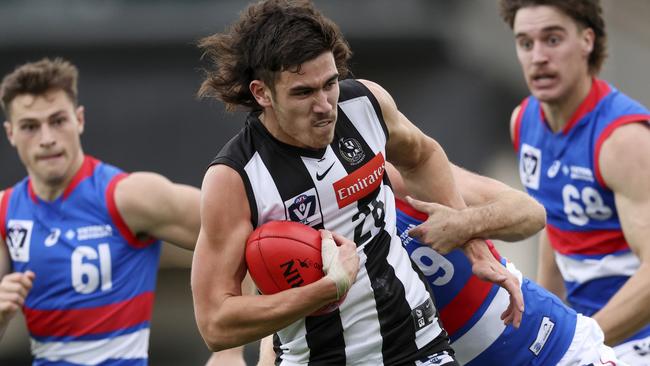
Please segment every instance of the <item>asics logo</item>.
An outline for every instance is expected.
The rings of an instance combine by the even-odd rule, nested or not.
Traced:
[[[61,231],[59,228],[53,228],[52,230],[51,228],[51,233],[47,236],[44,242],[44,243],[46,247],[50,247],[56,244],[57,244]]]

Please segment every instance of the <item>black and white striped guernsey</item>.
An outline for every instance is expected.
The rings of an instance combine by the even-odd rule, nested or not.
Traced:
[[[276,336],[279,365],[388,365],[417,364],[427,356],[448,348],[446,334],[441,330],[431,296],[396,235],[394,196],[384,170],[385,146],[388,134],[377,100],[364,85],[352,79],[340,82],[340,95],[334,141],[329,146],[317,151],[298,148],[278,141],[268,132],[253,112],[248,116],[245,127],[220,151],[212,164],[224,164],[234,169],[242,176],[249,202],[254,227],[271,220],[289,220],[302,222],[318,229],[323,228],[334,231],[356,241],[361,261],[357,279],[339,309],[326,315],[302,319],[279,331]]]

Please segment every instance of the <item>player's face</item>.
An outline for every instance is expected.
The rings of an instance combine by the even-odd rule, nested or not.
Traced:
[[[588,58],[593,48],[594,34],[590,28],[581,29],[574,20],[553,6],[531,6],[522,8],[517,12],[514,22],[513,29],[515,34],[517,55],[522,68],[526,82],[531,93],[542,102],[551,103],[557,103],[564,100],[573,93],[586,78],[590,78],[588,66]]]
[[[285,71],[281,72],[275,83],[274,92],[269,93],[270,108],[265,108],[264,117],[265,123],[273,135],[280,140],[289,144],[304,148],[318,149],[326,147],[333,139],[337,115],[337,104],[339,96],[338,72],[332,53],[327,52],[301,65],[299,72]]]
[[[22,162],[25,166],[31,178],[38,181],[38,183],[56,186],[65,182],[73,175],[83,159],[83,154],[80,142],[80,135],[83,131],[84,124],[83,107],[76,108],[65,92],[61,90],[53,90],[41,95],[22,94],[12,100],[10,106],[10,121],[5,122],[4,126],[10,143],[15,147]]]

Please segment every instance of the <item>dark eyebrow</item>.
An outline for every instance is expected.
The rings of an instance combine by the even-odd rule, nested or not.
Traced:
[[[325,84],[328,84],[335,81],[339,78],[339,74],[337,73],[335,74],[327,80]]]
[[[48,115],[48,119],[54,118],[56,117],[65,116],[66,114],[64,110],[59,110],[53,113],[49,116]]]
[[[61,116],[65,116],[66,112],[64,109],[60,109],[50,114],[47,118],[47,120]],[[38,122],[40,121],[36,118],[32,118],[28,117],[27,118],[19,119],[17,123],[21,124]]]
[[[298,85],[294,87],[293,87],[288,91],[291,93],[298,93],[306,91],[310,91],[314,89],[313,87],[305,85]],[[338,79],[340,74],[336,73],[329,78],[328,78],[324,84],[325,85],[326,85]]]
[[[544,33],[549,33],[557,31],[564,32],[566,32],[566,28],[563,27],[558,25],[554,25],[543,28],[541,32]],[[526,33],[518,32],[520,33],[515,34],[515,38],[527,37]]]
[[[39,122],[38,119],[32,118],[24,118],[17,121],[18,124],[25,124],[30,123]]]

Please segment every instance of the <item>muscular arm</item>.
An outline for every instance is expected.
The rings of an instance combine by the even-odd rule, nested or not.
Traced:
[[[594,315],[604,332],[606,344],[616,344],[628,337],[650,322],[650,250],[650,189],[648,189],[650,180],[650,126],[636,123],[619,127],[603,144],[599,161],[601,172],[605,182],[615,192],[615,201],[624,235],[630,247],[640,260],[640,266],[638,270],[601,310]]]
[[[140,235],[152,236],[186,249],[193,250],[196,242],[200,226],[199,204],[200,192],[197,188],[181,184],[176,184],[159,174],[144,172],[137,172],[131,174],[118,183],[115,192],[115,200],[118,210],[133,233]]]
[[[548,290],[553,293],[561,299],[566,300],[566,289],[564,285],[563,279],[556,262],[554,252],[550,244],[546,231],[541,231],[539,238],[539,251],[537,277],[537,283]]]
[[[451,164],[453,176],[463,199],[469,207],[462,209],[454,209],[443,205],[432,203],[426,203],[427,211],[432,218],[428,233],[432,242],[462,241],[463,243],[475,238],[483,238],[510,241],[522,240],[541,230],[545,224],[545,210],[541,205],[525,193],[510,187],[496,180],[476,174]],[[387,170],[394,189],[397,195],[403,199],[406,195],[404,183],[394,167],[388,166]]]
[[[509,241],[517,241],[522,240],[536,233],[545,226],[546,214],[544,208],[536,201],[524,192],[514,189],[499,181],[473,173],[459,167],[452,165],[452,172],[464,200],[469,207],[466,211],[467,220],[473,230],[471,238],[488,238]]]
[[[378,85],[368,81],[361,81],[369,88],[378,101],[389,132],[389,137],[386,148],[387,159],[393,163],[404,179],[406,189],[420,200],[439,203],[457,209],[464,209],[466,205],[455,183],[448,159],[442,147],[434,140],[427,136],[408,120],[398,109],[390,94]],[[518,327],[523,309],[523,299],[517,279],[509,273],[496,261],[484,241],[471,241],[466,244],[462,242],[456,242],[454,246],[463,245],[461,248],[472,264],[474,272],[482,278],[497,283],[505,288],[511,295],[511,305],[507,311],[506,322],[513,322]],[[444,253],[448,252],[455,247],[431,247]]]
[[[241,283],[246,273],[244,253],[246,239],[252,231],[248,202],[241,177],[232,169],[223,165],[217,165],[210,168],[206,174],[202,187],[201,210],[201,229],[193,259],[191,282],[196,317],[199,330],[208,347],[214,351],[242,345],[261,338],[282,328],[336,300],[337,292],[334,282],[327,277],[306,286],[283,291],[272,295],[249,296],[241,294]]]

